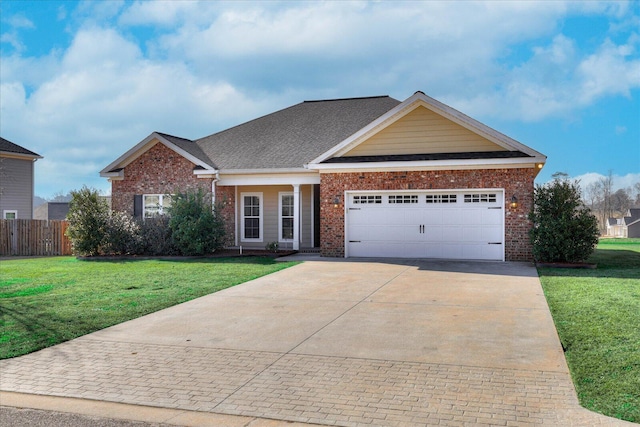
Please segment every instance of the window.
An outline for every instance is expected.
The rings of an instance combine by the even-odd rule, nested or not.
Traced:
[[[294,234],[294,198],[293,193],[280,193],[280,201],[279,210],[280,214],[279,235],[279,241],[289,241],[293,240]]]
[[[16,219],[18,218],[17,214],[17,210],[4,210],[3,213],[3,219]]]
[[[389,194],[388,199],[389,204],[417,204],[418,202],[418,196],[416,195],[390,195]]]
[[[262,213],[262,193],[242,193],[241,199],[242,201],[242,220],[241,224],[242,228],[241,233],[243,241],[262,241],[262,226],[263,220]]]
[[[362,195],[364,196],[353,196],[353,203],[356,204],[381,204],[382,202],[382,196],[378,195],[366,195],[368,196]]]
[[[454,194],[429,194],[427,195],[426,196],[426,202],[427,204],[438,203],[456,203],[458,197]]]
[[[171,195],[150,194],[148,195],[143,195],[143,218],[151,218],[157,216],[166,214],[166,209],[171,206]]]
[[[495,203],[497,200],[497,195],[494,193],[478,193],[474,194],[464,194],[464,203]]]

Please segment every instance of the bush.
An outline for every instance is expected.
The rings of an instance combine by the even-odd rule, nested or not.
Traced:
[[[173,241],[182,255],[201,255],[213,253],[224,246],[225,232],[224,222],[216,209],[212,209],[211,198],[200,189],[196,192],[178,193],[172,197],[172,204],[168,211],[170,217],[169,224],[172,234]]]
[[[534,223],[530,233],[534,257],[537,261],[548,262],[578,262],[586,260],[592,253],[598,241],[598,222],[581,200],[581,191],[577,181],[572,182],[563,174],[554,177],[556,178],[549,184],[536,186],[534,193],[534,207],[528,218]]]
[[[101,249],[102,253],[110,255],[132,255],[141,253],[144,248],[143,243],[143,239],[141,235],[141,228],[138,222],[131,216],[123,212],[112,212],[108,219]]]
[[[100,254],[109,219],[109,209],[105,200],[99,197],[98,191],[85,186],[80,190],[71,192],[72,199],[69,203],[69,212],[67,216],[69,223],[67,234],[71,241],[73,250],[76,255],[83,255],[90,256]]]
[[[140,230],[140,235],[142,239],[142,253],[149,255],[178,255],[179,251],[173,242],[171,229],[169,225],[170,218],[165,215],[160,215],[153,218],[149,218],[139,222]]]

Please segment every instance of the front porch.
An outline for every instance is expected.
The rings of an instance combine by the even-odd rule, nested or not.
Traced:
[[[215,184],[216,203],[223,207],[227,221],[231,223],[228,229],[230,236],[229,249],[246,250],[260,250],[277,245],[277,249],[313,252],[320,247],[320,204],[319,183],[309,182],[301,182],[297,179],[290,183],[275,182],[266,184],[257,179],[249,180],[245,177],[227,178],[221,177]]]

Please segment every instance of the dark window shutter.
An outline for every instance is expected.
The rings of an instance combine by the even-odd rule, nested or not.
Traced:
[[[142,200],[142,195],[134,195],[134,217],[138,218],[142,218],[143,211]]]

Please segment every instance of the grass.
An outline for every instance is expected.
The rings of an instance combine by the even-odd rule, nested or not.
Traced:
[[[581,404],[588,409],[613,417],[634,422],[640,422],[640,239],[602,239],[588,262],[597,263],[596,270],[542,268],[538,270],[545,294],[547,298]]]
[[[276,262],[269,258],[217,258],[174,261],[152,260],[112,261],[81,261],[71,257],[58,257],[15,260],[3,260],[0,264],[0,359],[19,356],[47,347],[165,308],[289,267],[296,263],[286,262]]]

